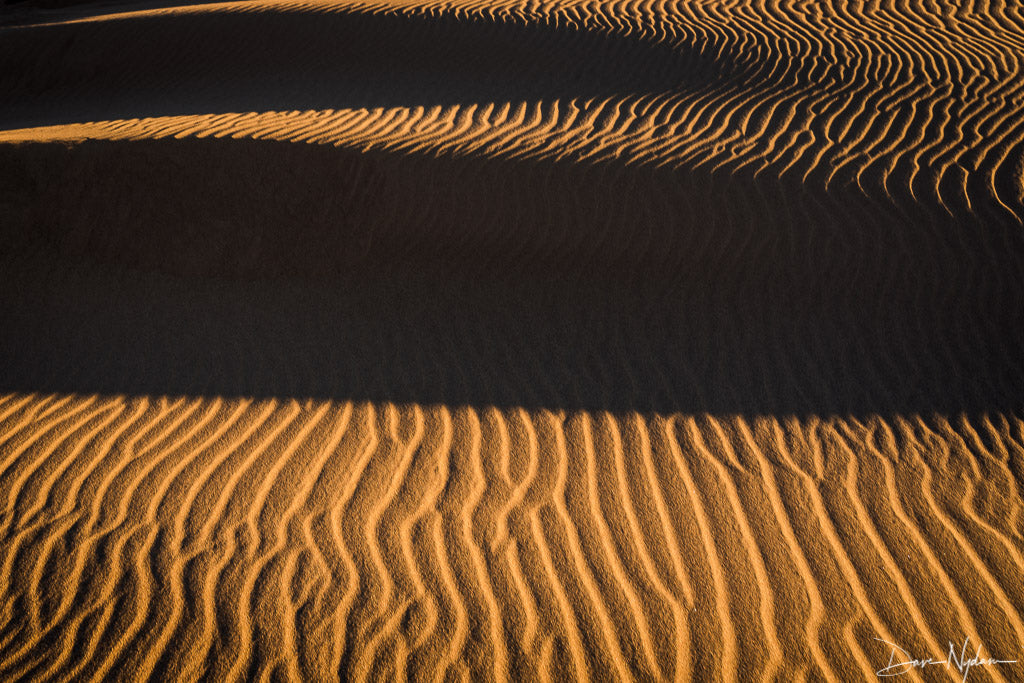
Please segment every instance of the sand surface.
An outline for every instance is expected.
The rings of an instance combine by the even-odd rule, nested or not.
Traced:
[[[926,681],[1024,681],[1024,9],[1006,0],[681,0],[669,3],[544,0],[90,4],[34,0],[0,9],[0,680],[875,680],[880,672]]]

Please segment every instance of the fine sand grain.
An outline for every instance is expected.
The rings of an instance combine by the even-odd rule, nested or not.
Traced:
[[[898,0],[463,1],[81,4],[31,0],[0,12],[0,680],[874,680],[881,671],[914,680],[1024,681],[1024,13],[1018,2]],[[937,661],[907,673],[908,659]]]

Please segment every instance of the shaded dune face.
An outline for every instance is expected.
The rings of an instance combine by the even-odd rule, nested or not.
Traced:
[[[72,147],[31,144],[5,151],[25,188],[19,196],[25,223],[4,236],[8,246],[25,240],[3,278],[22,295],[5,300],[4,390],[96,393],[287,396],[428,403],[741,414],[871,414],[878,411],[1012,411],[1020,408],[1024,340],[1020,272],[1024,248],[1019,227],[968,219],[952,232],[939,209],[894,211],[850,189],[807,198],[799,182],[647,169],[370,153],[269,141],[165,139],[156,141],[90,142]]]
[[[665,44],[607,31],[578,31],[571,27],[420,12],[376,13],[343,9],[331,12],[213,12],[148,15],[83,24],[63,24],[7,29],[2,51],[12,67],[4,76],[5,85],[20,95],[4,116],[19,126],[189,114],[448,105],[486,102],[585,99],[636,92],[667,92],[689,83],[712,83],[721,79],[720,69],[729,62],[705,56],[690,46]],[[131,63],[131,75],[125,73],[123,65]]]
[[[227,4],[128,12],[94,7],[10,15],[0,33],[0,560],[0,679],[54,680],[282,680],[477,679],[872,680],[896,644],[914,658],[943,657],[966,638],[992,657],[1024,660],[1024,203],[1024,18],[1015,4],[863,2]],[[1019,680],[1020,664],[972,668],[969,679]],[[955,669],[933,667],[926,678],[963,680]]]

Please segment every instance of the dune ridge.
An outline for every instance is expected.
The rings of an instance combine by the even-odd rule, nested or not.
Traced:
[[[853,183],[875,194],[961,205],[988,199],[1020,221],[1019,207],[1024,194],[1020,73],[1024,21],[1014,3],[967,3],[957,9],[929,3],[839,2],[808,11],[799,3],[629,3],[307,4],[262,2],[218,4],[115,15],[111,21],[5,28],[5,56],[23,69],[9,69],[4,87],[22,94],[7,116],[15,121],[43,118],[70,95],[82,103],[86,115],[121,109],[135,112],[155,106],[155,85],[171,86],[184,116],[107,120],[63,131],[6,133],[7,140],[40,135],[128,139],[188,135],[268,138],[388,149],[668,165],[797,176],[814,186]],[[381,98],[380,92],[406,106],[310,108],[304,111],[217,111],[231,100],[271,106],[276,100],[323,102]],[[273,74],[261,85],[246,77],[217,37],[225,29],[266,36],[263,60],[245,42],[233,49]],[[449,97],[491,97],[504,89],[553,94],[536,101],[497,100],[444,104]],[[45,54],[49,43],[58,64],[45,60],[46,73],[19,56]],[[356,65],[355,75],[329,69],[332,58]],[[173,46],[184,54],[171,66],[160,56]],[[116,65],[127,58],[138,64],[134,77]],[[121,36],[141,33],[150,40],[123,41]],[[386,49],[359,36],[369,31]],[[114,101],[94,104],[106,90]],[[384,90],[371,77],[393,81]],[[615,84],[626,92],[599,93]],[[600,49],[603,65],[590,64]],[[557,68],[537,68],[552,59]],[[470,53],[482,64],[466,63]]]
[[[706,0],[698,2],[463,1],[252,2],[11,8],[0,21],[0,426],[0,677],[12,680],[369,680],[373,679],[874,680],[897,645],[914,657],[946,658],[951,646],[1018,663],[972,667],[969,680],[1024,680],[1024,78],[1024,18],[1015,2]],[[919,680],[964,680],[955,665],[914,672]]]

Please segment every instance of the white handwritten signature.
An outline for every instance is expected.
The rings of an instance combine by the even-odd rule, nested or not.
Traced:
[[[875,639],[892,647],[888,664],[876,672],[877,677],[889,677],[903,675],[908,673],[915,669],[923,669],[930,666],[939,665],[945,665],[947,669],[954,665],[962,676],[961,682],[965,683],[971,668],[1016,664],[1018,660],[1005,660],[981,656],[982,648],[980,642],[972,657],[968,651],[969,638],[965,639],[958,656],[953,642],[949,642],[949,650],[946,658],[940,660],[930,657],[926,659],[920,659],[912,658],[906,650],[892,643],[879,638]]]

